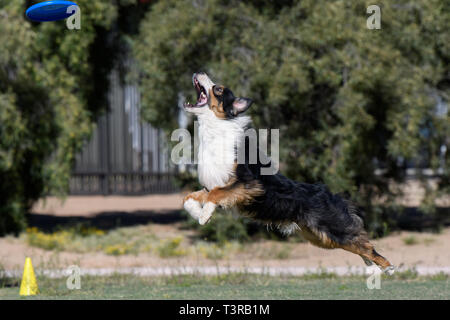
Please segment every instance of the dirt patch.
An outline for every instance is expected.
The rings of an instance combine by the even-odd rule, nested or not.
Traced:
[[[34,205],[31,211],[38,214],[55,215],[63,217],[78,216],[90,216],[100,214],[106,212],[124,212],[147,211],[164,212],[169,211],[180,210],[182,207],[183,194],[179,193],[164,195],[152,195],[131,197],[129,196],[70,196],[64,200],[54,197],[47,197],[46,199],[40,200]]]

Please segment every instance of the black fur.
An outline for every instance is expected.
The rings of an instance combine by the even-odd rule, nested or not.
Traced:
[[[244,144],[245,150],[245,162],[237,164],[234,179],[230,179],[230,184],[223,187],[214,188],[225,194],[224,199],[230,193],[231,204],[225,201],[220,204],[220,200],[214,203],[225,207],[237,205],[241,212],[245,213],[258,220],[279,226],[283,232],[289,233],[295,230],[295,223],[299,227],[305,238],[315,245],[325,248],[341,248],[361,256],[367,265],[375,263],[391,274],[394,270],[390,262],[376,252],[370,242],[364,229],[361,211],[348,198],[338,194],[332,194],[324,184],[311,184],[292,181],[281,174],[261,175],[261,168],[271,168],[271,163],[267,161],[267,156],[256,150],[251,150],[257,153],[257,160],[255,164],[249,162],[249,148],[251,144],[247,136]],[[237,100],[230,89],[221,87],[219,91],[213,90],[214,95],[222,106],[228,120],[232,119],[249,108],[252,102],[250,99],[244,98]],[[236,161],[238,155],[243,153],[235,147]],[[212,194],[215,190],[205,190]],[[235,194],[238,190],[241,196]],[[263,155],[266,159],[259,159]]]
[[[229,188],[242,184],[248,188],[262,187],[264,194],[255,198],[251,204],[242,205],[240,209],[249,214],[254,218],[269,223],[280,224],[296,222],[300,228],[305,227],[317,234],[324,233],[329,239],[338,244],[345,245],[366,235],[363,224],[362,213],[351,201],[338,194],[332,194],[324,184],[310,184],[293,181],[278,173],[274,175],[261,175],[261,168],[270,167],[270,163],[263,166],[258,149],[257,164],[249,164],[249,141],[247,136],[245,144],[245,149],[246,160],[244,164],[238,164],[236,170],[237,181]],[[236,114],[233,107],[233,103],[236,98],[231,90],[224,87],[222,94],[218,95],[213,92],[218,101],[223,103],[223,107],[228,119],[236,118]]]
[[[226,114],[228,119],[233,119],[236,115],[234,111],[233,104],[236,98],[231,90],[227,88],[224,88],[222,94],[220,95],[215,94],[213,89],[213,93],[215,97],[216,97],[218,101],[223,103],[223,109]]]
[[[263,166],[259,158],[257,164],[249,164],[247,158],[245,164],[238,164],[236,171],[237,182],[253,187],[256,180],[263,188],[265,193],[254,199],[254,202],[241,208],[257,220],[276,224],[283,223],[296,222],[299,226],[325,233],[331,240],[339,244],[347,244],[361,235],[364,231],[361,211],[350,201],[337,194],[332,194],[324,184],[312,184],[296,182],[278,173],[274,175],[260,175],[261,167],[270,167],[270,163]],[[248,138],[246,144],[248,152]]]

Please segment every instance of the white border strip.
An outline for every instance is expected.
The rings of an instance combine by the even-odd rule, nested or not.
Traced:
[[[151,267],[129,268],[81,268],[80,276],[86,275],[97,276],[107,276],[115,274],[126,274],[140,276],[165,276],[188,275],[219,275],[235,273],[257,274],[261,275],[278,276],[299,276],[315,274],[332,273],[339,276],[362,275],[372,275],[375,267],[331,267],[325,268],[309,267]],[[407,268],[405,267],[396,269],[396,272],[405,272],[409,271],[414,272],[421,276],[426,276],[440,274],[445,274],[450,275],[450,267],[424,267],[418,266],[413,268]],[[42,270],[36,269],[36,274],[46,276],[52,278],[60,278],[70,276],[70,271],[61,269],[52,269]],[[22,277],[22,270],[7,270],[5,271],[0,271],[0,276],[13,277]]]

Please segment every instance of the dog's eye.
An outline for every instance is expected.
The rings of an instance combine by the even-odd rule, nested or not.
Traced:
[[[223,89],[224,88],[220,87],[215,86],[214,89],[214,93],[218,95],[221,95],[223,93]]]

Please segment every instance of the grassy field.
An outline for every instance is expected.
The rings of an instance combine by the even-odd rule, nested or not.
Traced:
[[[243,274],[232,274],[221,276],[183,276],[161,277],[140,277],[128,275],[116,275],[104,277],[96,276],[85,276],[81,278],[81,290],[68,290],[65,283],[66,279],[54,279],[39,277],[38,282],[41,294],[31,297],[19,297],[19,279],[3,279],[0,283],[0,299],[204,299],[372,299],[450,299],[450,278],[446,275],[439,275],[431,277],[419,277],[412,273],[404,273],[390,278],[383,276],[381,282],[381,289],[369,290],[366,285],[366,279],[362,277],[338,277],[332,274],[313,275],[298,277],[274,277]]]

